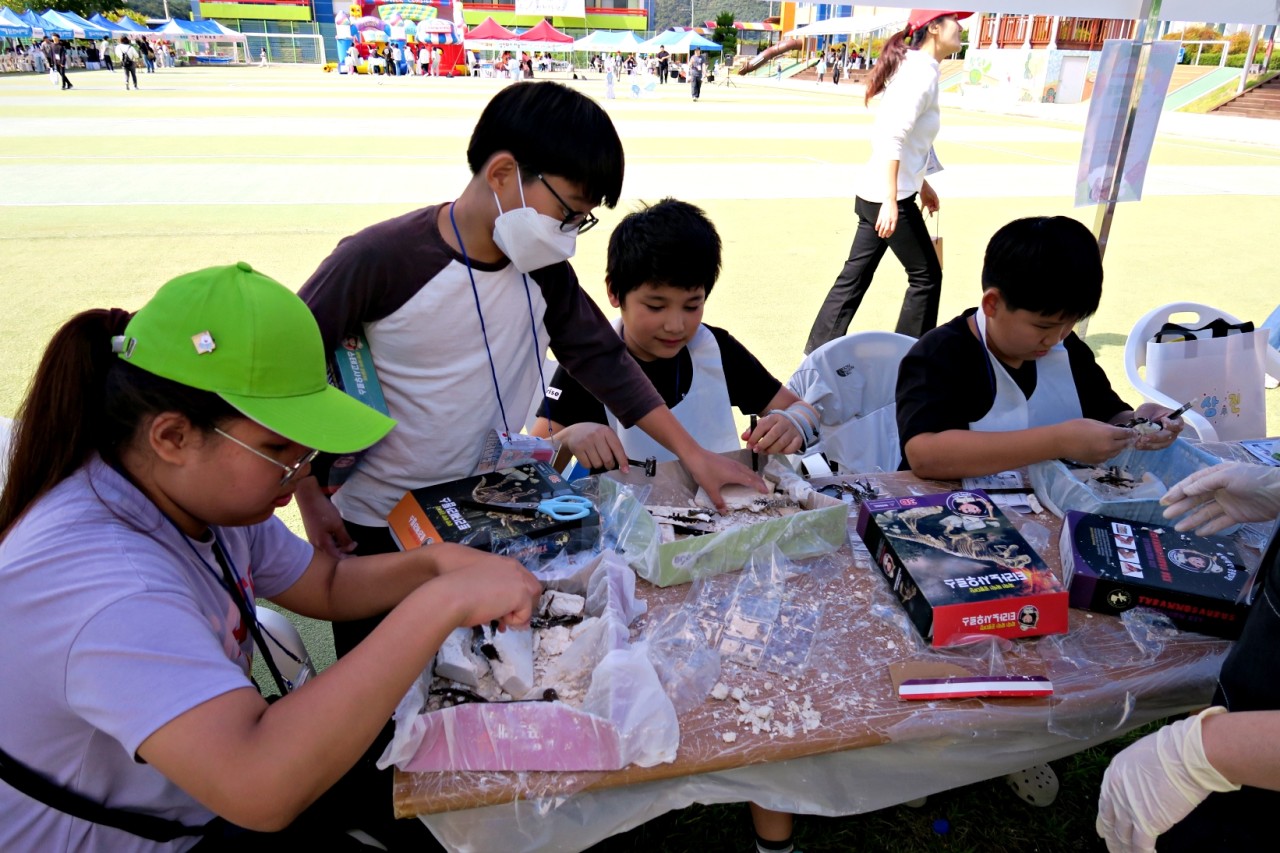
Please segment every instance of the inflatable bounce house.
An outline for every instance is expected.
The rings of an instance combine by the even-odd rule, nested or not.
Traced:
[[[336,35],[340,73],[382,73],[390,60],[381,56],[381,48],[385,45],[389,52],[400,47],[401,66],[391,72],[414,74],[435,69],[440,76],[453,76],[458,69],[465,68],[462,22],[454,22],[455,5],[449,0],[430,2],[385,2],[375,0],[371,2],[353,2],[347,11],[335,14]],[[345,61],[354,45],[359,58],[357,62]],[[418,61],[425,50],[430,62]]]

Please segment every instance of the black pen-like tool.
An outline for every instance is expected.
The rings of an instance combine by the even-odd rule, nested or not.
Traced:
[[[753,450],[751,454],[751,466],[753,472],[759,473],[759,455],[757,451]],[[758,423],[758,416],[753,413],[750,417],[750,435],[754,436],[755,431]]]

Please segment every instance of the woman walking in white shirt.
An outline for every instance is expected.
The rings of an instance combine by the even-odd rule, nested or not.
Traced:
[[[886,249],[892,249],[907,271],[908,285],[895,331],[917,337],[936,326],[942,271],[916,199],[932,214],[938,210],[939,198],[924,178],[941,121],[938,100],[939,60],[961,49],[961,20],[973,14],[968,11],[912,10],[906,29],[888,39],[867,83],[866,101],[883,91],[884,96],[872,133],[873,156],[865,168],[855,204],[858,224],[848,259],[827,296],[812,327],[805,353],[846,333]]]

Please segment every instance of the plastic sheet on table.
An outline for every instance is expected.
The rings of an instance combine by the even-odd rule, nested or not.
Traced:
[[[409,771],[454,771],[537,770],[571,771],[614,770],[633,763],[643,767],[674,760],[679,740],[678,717],[654,670],[646,648],[631,645],[629,624],[646,611],[647,605],[635,597],[635,577],[629,567],[613,551],[599,554],[585,590],[587,614],[596,618],[585,624],[556,662],[563,671],[591,678],[579,709],[560,702],[504,702],[472,703],[429,710],[427,699],[433,679],[432,667],[422,672],[395,711],[396,732],[379,761],[379,767],[394,765]]]
[[[800,575],[794,564],[772,543],[754,552],[741,573],[733,575],[710,575],[693,582],[685,605],[703,631],[708,643],[719,652],[722,659],[765,671],[777,673],[802,670],[807,664],[824,610],[822,602],[814,602],[807,593],[797,594],[798,587],[788,587],[787,575]]]
[[[721,669],[720,653],[708,643],[706,636],[690,610],[677,607],[666,607],[650,621],[645,637],[650,660],[666,692],[678,714],[683,714],[703,703],[719,677]]]
[[[451,849],[478,851],[580,850],[665,812],[694,803],[756,801],[768,808],[811,814],[837,815],[865,812],[1056,759],[1114,737],[1135,726],[1205,705],[1210,700],[1229,642],[1179,631],[1160,648],[1140,646],[1119,618],[1071,610],[1069,634],[936,649],[925,646],[856,539],[837,553],[842,567],[826,582],[804,571],[787,574],[784,591],[824,611],[805,669],[776,673],[722,660],[719,680],[743,698],[705,699],[680,712],[680,750],[676,765],[651,772],[628,769],[620,773],[420,774],[402,779],[417,794],[416,811],[439,812],[423,819]],[[976,674],[1047,675],[1056,692],[1050,698],[901,701],[893,689],[890,666],[917,660],[944,660]],[[633,627],[654,646],[657,625],[685,610],[690,589],[640,586],[651,609]],[[946,484],[923,483],[902,473],[873,476],[892,496],[949,490]],[[673,636],[686,638],[701,629],[686,622]],[[1058,571],[1057,556],[1051,549],[1046,560]],[[413,800],[397,794],[398,805]]]

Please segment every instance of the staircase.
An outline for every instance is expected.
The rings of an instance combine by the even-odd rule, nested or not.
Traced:
[[[1280,76],[1276,76],[1226,103],[1211,112],[1215,115],[1231,115],[1260,118],[1280,119]]]

